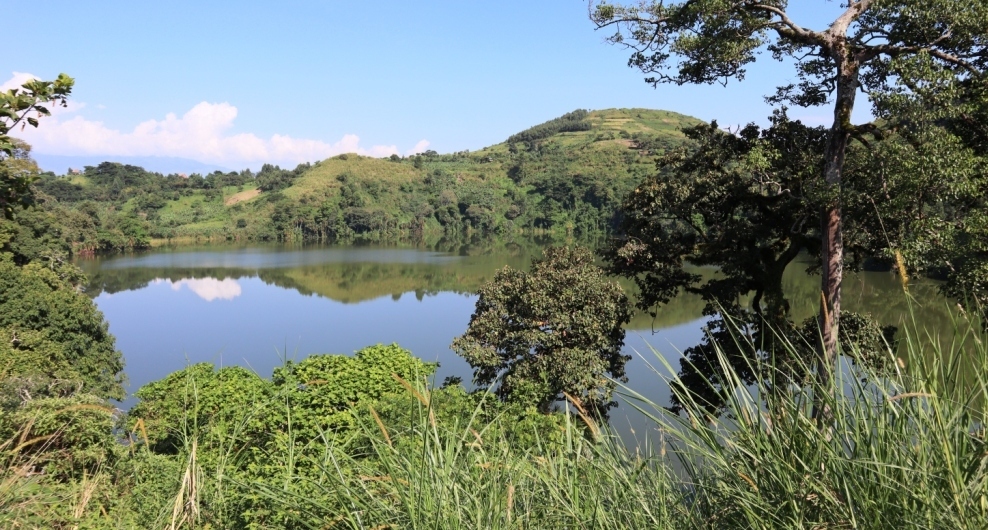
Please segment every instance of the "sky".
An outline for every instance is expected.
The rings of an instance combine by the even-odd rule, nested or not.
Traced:
[[[749,70],[745,80],[724,86],[649,86],[641,73],[627,66],[628,51],[605,43],[606,32],[594,30],[584,0],[410,1],[367,0],[356,2],[284,0],[280,2],[171,0],[167,2],[10,0],[4,8],[8,23],[0,68],[0,90],[11,88],[34,76],[49,81],[63,71],[77,80],[69,106],[42,120],[39,129],[17,132],[41,155],[183,157],[232,169],[254,168],[266,162],[289,166],[350,151],[372,156],[405,155],[432,149],[442,153],[478,149],[501,142],[510,135],[573,110],[639,107],[670,110],[727,125],[765,122],[771,110],[762,100],[778,85],[793,81],[793,68],[763,55]],[[794,18],[813,29],[823,29],[840,7],[831,0],[792,1]],[[790,114],[811,124],[830,124],[830,109],[794,109]]]

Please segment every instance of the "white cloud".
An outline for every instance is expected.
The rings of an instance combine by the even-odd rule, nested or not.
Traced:
[[[430,143],[429,141],[423,139],[418,142],[414,147],[406,152],[406,156],[409,156],[424,152],[429,147]]]
[[[396,145],[378,145],[367,148],[360,146],[358,136],[349,133],[335,143],[312,139],[305,139],[276,134],[265,140],[251,133],[230,134],[238,113],[238,108],[226,102],[220,103],[201,102],[181,116],[169,112],[162,120],[151,119],[141,122],[130,131],[122,131],[109,128],[101,121],[90,120],[80,115],[66,116],[67,111],[77,111],[85,105],[71,102],[69,107],[44,120],[39,128],[17,131],[16,135],[32,145],[36,153],[59,155],[154,156],[187,158],[228,167],[256,166],[266,162],[290,165],[308,161],[316,161],[343,153],[353,152],[367,156],[382,157],[400,153]],[[15,72],[13,78],[1,86],[17,86],[25,81],[35,77],[29,74]],[[411,151],[418,152],[428,146],[429,142],[422,140]]]
[[[18,72],[12,72],[12,78],[0,85],[0,92],[5,92],[11,89],[20,88],[24,83],[36,79],[38,77],[28,73]]]
[[[174,282],[166,279],[158,280],[154,283],[165,283],[169,284],[172,290],[178,291],[184,286],[203,299],[210,302],[217,299],[226,300],[232,300],[242,294],[242,288],[236,280],[229,278],[221,280],[214,278],[204,278],[200,279],[184,279]]]

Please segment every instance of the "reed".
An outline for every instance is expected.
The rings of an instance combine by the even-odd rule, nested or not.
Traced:
[[[565,404],[564,443],[520,447],[491,434],[500,418],[478,425],[479,410],[462,423],[436,422],[431,399],[415,399],[416,419],[402,433],[384,425],[376,414],[359,426],[370,441],[369,454],[357,456],[339,454],[310,481],[318,484],[318,494],[305,497],[267,489],[265,497],[299,515],[294,522],[309,528],[741,528],[983,528],[988,520],[988,454],[984,421],[988,399],[988,354],[979,326],[958,319],[953,329],[926,331],[916,321],[905,325],[901,348],[888,350],[891,369],[882,370],[853,362],[858,352],[846,352],[826,388],[808,382],[779,389],[764,383],[746,387],[718,349],[722,381],[734,381],[723,391],[726,407],[722,415],[712,416],[686,393],[680,395],[685,410],[677,415],[628,388],[622,389],[626,404],[646,413],[662,436],[629,448],[605,425],[592,424],[572,403]],[[655,351],[656,376],[668,378],[671,388],[680,388],[673,370]],[[822,423],[811,416],[815,400],[824,400],[833,414]],[[426,388],[411,388],[410,394],[430,395]],[[754,366],[756,373],[771,373],[771,367]]]

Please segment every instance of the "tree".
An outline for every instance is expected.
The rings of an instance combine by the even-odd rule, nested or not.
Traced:
[[[835,117],[828,132],[822,170],[826,193],[820,216],[822,276],[822,297],[819,320],[822,337],[819,377],[825,383],[836,359],[844,256],[841,191],[847,149],[852,137],[862,138],[877,131],[876,125],[852,125],[851,116],[859,90],[872,95],[906,90],[932,79],[982,80],[988,56],[984,27],[988,27],[988,4],[980,0],[847,0],[841,14],[819,31],[800,25],[790,15],[786,0],[698,0],[670,3],[660,0],[647,0],[631,7],[590,0],[590,17],[598,28],[615,27],[617,31],[609,42],[626,45],[633,51],[628,64],[645,72],[649,83],[712,83],[744,78],[746,66],[764,49],[778,59],[794,59],[799,82],[781,86],[768,101],[806,106],[832,105]]]
[[[881,227],[896,243],[893,251],[902,253],[892,256],[910,268],[941,279],[940,290],[988,318],[988,84],[949,79],[914,87],[907,93],[892,93],[876,98],[876,115],[885,122],[889,135],[874,145],[861,170],[874,176],[875,195],[884,199],[876,202],[883,218],[900,218],[900,222]]]
[[[720,392],[710,384],[720,385],[718,358],[714,350],[715,342],[745,384],[753,384],[762,374],[754,373],[752,358],[774,359],[774,375],[788,373],[793,380],[801,378],[803,364],[790,358],[793,351],[802,351],[816,334],[815,322],[796,323],[791,320],[790,303],[782,286],[786,268],[804,251],[819,252],[820,172],[827,133],[822,127],[808,127],[779,111],[771,117],[772,126],[763,130],[752,124],[732,134],[719,128],[715,122],[684,129],[688,143],[658,159],[659,172],[639,185],[625,200],[620,232],[603,251],[609,272],[633,278],[639,288],[637,306],[655,316],[656,307],[666,303],[683,291],[698,295],[705,301],[704,313],[711,318],[703,342],[684,351],[679,380],[694,398],[713,412],[719,407]],[[855,340],[867,354],[880,350],[884,338],[891,340],[891,329],[882,329],[868,317],[846,314],[840,337],[847,344]],[[854,265],[873,254],[874,234],[852,222],[849,250]],[[717,266],[719,275],[704,274],[701,267]],[[750,308],[741,301],[751,292]],[[737,337],[739,328],[745,330],[745,338]],[[849,217],[857,221],[857,209]],[[674,407],[680,406],[674,394]]]
[[[51,115],[46,105],[50,104],[65,106],[75,80],[64,74],[60,74],[55,81],[30,80],[20,87],[0,93],[0,162],[10,158],[18,158],[18,144],[7,134],[19,125],[37,127],[39,117]],[[9,219],[13,214],[13,208],[18,205],[25,206],[31,203],[30,184],[35,176],[29,172],[20,171],[6,164],[0,164],[0,214]]]
[[[719,305],[731,304],[749,292],[754,292],[753,309],[761,312],[763,301],[769,313],[782,316],[788,313],[782,289],[783,271],[805,249],[819,248],[817,193],[822,148],[826,140],[826,131],[792,122],[781,112],[772,117],[773,127],[763,130],[752,124],[734,134],[722,130],[714,123],[684,129],[688,144],[658,159],[659,173],[639,184],[625,199],[620,233],[603,252],[610,272],[634,278],[640,289],[637,304],[641,310],[654,311],[656,305],[667,303],[682,290],[701,295],[713,313]],[[687,265],[720,267],[723,277],[705,278],[695,272],[687,272]]]
[[[465,334],[455,339],[451,347],[465,358],[474,369],[474,383],[481,385],[499,384],[497,392],[503,400],[534,405],[545,412],[566,393],[582,401],[588,409],[601,416],[612,406],[611,397],[615,384],[605,377],[626,381],[624,368],[629,357],[621,354],[625,333],[622,326],[630,320],[630,303],[617,282],[606,281],[603,271],[594,265],[592,253],[584,248],[547,248],[543,259],[533,261],[530,274],[506,267],[496,273],[493,279],[480,290],[476,308]]]
[[[91,300],[77,289],[82,277],[81,271],[70,264],[61,264],[52,259],[48,264],[38,260],[23,266],[16,266],[9,257],[0,253],[0,356],[3,360],[4,391],[0,393],[6,397],[18,396],[22,398],[57,397],[81,392],[104,398],[123,399],[122,355],[115,349],[114,340],[102,315]]]

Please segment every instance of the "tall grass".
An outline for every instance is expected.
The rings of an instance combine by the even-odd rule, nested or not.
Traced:
[[[288,507],[300,526],[314,528],[841,528],[988,528],[988,454],[984,421],[988,399],[988,351],[978,328],[958,320],[954,329],[925,332],[915,321],[906,329],[901,349],[888,351],[887,370],[852,363],[858,352],[849,351],[826,388],[791,385],[783,391],[760,384],[746,388],[718,349],[725,386],[725,413],[715,418],[683,392],[684,413],[677,415],[629,389],[623,391],[629,405],[642,410],[655,424],[662,437],[629,448],[604,426],[595,425],[568,404],[563,445],[538,442],[527,448],[485,434],[497,430],[470,420],[451,424],[436,421],[428,398],[417,401],[415,422],[399,433],[374,417],[360,425],[370,442],[367,455],[349,456],[334,452],[315,478],[303,479],[318,483],[318,495],[303,496],[266,488],[265,498]],[[832,414],[824,423],[812,418],[814,401],[824,400]],[[678,388],[673,370],[656,355],[673,388]],[[428,397],[426,388],[415,392]]]
[[[380,403],[356,403],[356,428],[345,434],[327,432],[306,440],[290,428],[260,458],[251,454],[244,426],[256,409],[220,428],[188,424],[178,455],[156,455],[139,443],[127,449],[133,456],[122,464],[46,490],[43,476],[23,476],[30,459],[19,458],[17,443],[0,444],[0,508],[43,523],[45,510],[62,501],[61,528],[88,522],[104,527],[192,528],[489,529],[762,528],[988,528],[988,446],[984,430],[988,401],[988,349],[980,326],[958,317],[952,329],[926,331],[918,321],[906,326],[900,347],[888,349],[885,369],[854,363],[858,352],[848,351],[825,388],[811,382],[774,389],[763,383],[745,387],[719,349],[720,375],[726,407],[722,416],[711,416],[686,393],[679,394],[685,410],[677,415],[625,387],[625,406],[637,407],[653,422],[658,436],[630,446],[582,413],[578,403],[564,403],[557,433],[534,430],[526,440],[507,434],[516,417],[487,415],[490,395],[465,412],[451,415],[442,406],[443,393],[415,383],[406,383],[405,415],[400,421],[382,411]],[[130,523],[121,523],[111,503],[90,501],[109,489],[129,499]],[[657,377],[667,377],[673,390],[680,388],[673,369],[656,353]],[[823,400],[831,413],[824,422],[812,418],[813,405]],[[295,417],[290,403],[283,402],[285,417]],[[770,367],[752,366],[755,373],[772,372]]]
[[[830,385],[822,389],[811,384],[780,394],[762,384],[746,389],[719,351],[721,370],[733,388],[725,393],[726,414],[716,418],[703,415],[703,408],[682,391],[679,397],[688,404],[682,416],[668,414],[640,396],[631,393],[640,408],[665,429],[687,471],[685,484],[693,493],[694,518],[687,527],[768,528],[988,528],[988,454],[984,423],[988,393],[988,352],[978,327],[957,319],[954,329],[920,334],[916,321],[905,327],[902,347],[896,352],[889,348],[887,370],[852,363],[859,351],[847,352]],[[822,423],[811,417],[815,399],[825,402],[832,414]]]
[[[419,400],[412,423],[399,431],[386,426],[371,409],[371,419],[359,425],[370,443],[366,454],[340,455],[333,451],[314,482],[319,485],[314,491],[306,489],[308,496],[294,495],[281,489],[264,489],[268,498],[300,516],[294,521],[307,528],[441,528],[445,529],[582,528],[661,528],[670,526],[675,512],[686,510],[682,492],[668,489],[675,483],[669,475],[670,467],[657,458],[644,458],[624,449],[618,440],[591,423],[564,422],[562,443],[539,439],[530,447],[518,447],[496,432],[495,423],[508,420],[502,417],[484,425],[476,424],[477,412],[462,423],[445,424],[433,414],[431,400]],[[430,395],[422,388],[415,391],[420,396]]]

